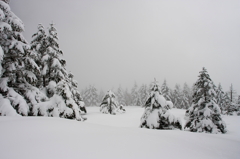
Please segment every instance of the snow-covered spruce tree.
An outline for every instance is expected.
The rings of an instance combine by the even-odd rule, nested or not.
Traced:
[[[236,98],[237,94],[233,87],[232,83],[231,85],[228,93],[230,98],[231,102],[236,103]]]
[[[103,98],[104,98],[105,94],[105,92],[101,89],[98,95],[98,103],[101,103]],[[84,92],[84,91],[83,90],[83,92]],[[83,96],[83,93],[82,94]]]
[[[240,114],[240,110],[238,104],[237,104],[233,102],[231,102],[231,97],[228,95],[230,95],[229,93],[225,93],[223,97],[223,114],[228,115],[238,115]]]
[[[223,92],[221,84],[219,83],[218,87],[217,88],[216,95],[216,99],[217,103],[219,106],[221,110],[222,115],[223,114],[224,106],[224,92]]]
[[[240,108],[240,94],[238,97],[237,104]]]
[[[45,81],[46,87],[50,81],[54,81],[57,83],[66,77],[67,77],[67,72],[65,67],[66,63],[66,62],[62,57],[63,53],[59,48],[57,32],[56,27],[55,29],[54,24],[50,24],[50,28],[48,30],[47,42],[48,44],[47,50],[43,57],[42,58],[42,63],[44,63],[43,68],[41,69],[44,81]]]
[[[87,111],[85,107],[85,102],[84,104],[83,99],[79,91],[78,90],[77,85],[78,87],[78,82],[72,78],[75,76],[70,72],[69,71],[68,76],[67,82],[70,86],[71,92],[72,93],[72,97],[75,102],[79,107],[81,111],[87,113]]]
[[[220,84],[219,85],[217,91],[217,95],[216,97],[217,103],[220,107],[221,111],[222,114],[229,115],[238,115],[240,112],[239,106],[235,103],[230,101],[233,101],[233,97],[231,100],[231,93],[228,93],[231,92],[232,92],[232,98],[234,95],[232,86],[231,84],[230,90],[231,91],[223,93],[222,88]]]
[[[226,133],[226,125],[224,121],[222,120],[221,115],[221,111],[215,99],[216,93],[213,87],[214,87],[213,81],[211,79],[206,69],[204,67],[203,69],[200,73],[199,78],[195,84],[196,88],[196,89],[193,95],[193,101],[192,105],[186,112],[186,123],[185,128],[189,128],[190,131],[195,132],[219,133]]]
[[[230,102],[226,107],[225,111],[226,109],[226,113],[224,114],[229,115],[240,115],[240,112],[239,105],[235,104],[237,103]]]
[[[24,25],[22,21],[12,12],[8,4],[8,1],[4,1],[0,0],[0,37],[1,55],[2,59],[1,63],[2,71],[0,81],[0,92],[1,96],[0,107],[0,115],[15,115],[19,114],[24,116],[31,115],[32,107],[35,104],[40,102],[45,99],[44,95],[40,92],[38,88],[34,87],[36,83],[37,79],[35,74],[39,74],[39,68],[35,61],[36,56],[30,49],[30,47],[22,34],[24,30]]]
[[[139,89],[139,94],[141,105],[141,106],[144,105],[147,99],[148,95],[149,94],[148,89],[146,84],[143,84]]]
[[[118,102],[116,101],[116,97],[114,93],[110,90],[109,90],[103,99],[101,104],[100,105],[100,112],[101,112],[105,114],[109,114],[116,115],[118,113],[124,113],[125,111],[122,106],[118,106]]]
[[[81,98],[80,94],[77,90],[77,82],[73,79],[73,75],[67,72],[65,66],[66,68],[66,61],[62,58],[63,52],[59,48],[57,33],[57,31],[53,24],[50,24],[50,28],[48,30],[48,35],[45,35],[44,29],[40,24],[38,28],[38,33],[33,35],[34,40],[32,42],[32,47],[39,57],[38,61],[40,65],[42,83],[39,84],[39,87],[45,90],[46,95],[50,99],[45,102],[34,105],[33,112],[34,115],[45,116],[50,116],[67,118],[71,119],[82,120],[80,121],[86,120],[80,114],[84,112],[81,110],[84,106],[84,103]]]
[[[190,106],[190,89],[186,83],[184,83],[184,85],[181,97],[180,107],[183,109],[188,109]]]
[[[31,43],[31,47],[34,52],[38,55],[38,59],[36,61],[38,64],[40,68],[41,72],[41,80],[38,80],[42,83],[38,86],[46,87],[51,81],[55,81],[57,83],[63,79],[67,76],[67,73],[65,67],[66,62],[62,57],[63,53],[59,48],[57,32],[56,27],[55,29],[54,24],[50,24],[50,26],[48,29],[48,34],[45,33],[44,27],[40,24],[39,23],[37,33],[33,34],[33,39]]]
[[[181,121],[180,119],[173,116],[169,111],[172,107],[172,102],[171,104],[167,104],[170,102],[167,102],[161,92],[161,89],[157,81],[156,80],[152,83],[151,90],[151,91],[147,100],[145,104],[145,110],[141,118],[141,122],[140,127],[144,128],[142,127],[153,129],[182,129]]]
[[[97,105],[98,101],[98,97],[97,90],[93,85],[88,85],[90,86],[86,88],[84,92],[83,97],[84,97],[86,106],[97,106],[98,104]]]
[[[223,96],[222,103],[222,114],[225,114],[223,115],[227,114],[227,109],[231,103],[230,97],[229,96],[227,92],[225,92]]]
[[[118,101],[120,105],[126,105],[124,97],[124,93],[121,86],[120,85],[117,91],[117,95]]]
[[[131,102],[132,100],[131,105],[134,106],[140,106],[140,100],[138,92],[138,86],[136,82],[135,82],[133,87],[131,91]]]
[[[127,106],[131,105],[132,102],[131,95],[129,92],[127,88],[126,88],[124,92],[124,99]]]
[[[174,89],[173,92],[173,98],[172,96],[174,107],[181,109],[181,98],[182,94],[181,89],[179,84],[176,84]]]
[[[161,87],[161,91],[165,99],[169,101],[170,99],[170,94],[171,96],[170,91],[170,89],[167,84],[167,83],[165,79]]]
[[[46,66],[46,60],[42,57],[45,56],[47,53],[48,44],[47,39],[47,35],[46,35],[44,26],[41,24],[39,24],[37,33],[33,34],[32,36],[33,40],[31,42],[31,48],[33,51],[37,56],[37,58],[35,60],[39,67],[43,70],[44,66],[45,64]],[[37,86],[40,87],[46,87],[45,76],[42,75],[42,71],[40,74],[38,74],[38,81]]]
[[[240,116],[240,94],[238,97],[237,104],[236,104],[238,108],[238,110],[237,115]]]

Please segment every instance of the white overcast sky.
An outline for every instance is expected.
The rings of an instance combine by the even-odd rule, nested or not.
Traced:
[[[211,78],[216,84],[221,83],[226,92],[232,83],[235,90],[240,94],[240,0],[10,0],[10,6],[12,10],[25,24],[25,37],[30,43],[32,34],[37,33],[37,24],[42,23],[46,29],[53,20],[58,31],[60,48],[63,50],[65,58],[67,62],[67,70],[72,71],[79,83],[79,88],[82,89],[91,84],[97,88],[105,90],[118,88],[120,84],[124,88],[131,89],[135,80],[139,85],[144,84],[149,84],[155,77],[161,84],[165,78],[169,86],[173,89],[176,82],[182,86],[185,81],[191,86],[197,79],[202,67],[206,67]]]

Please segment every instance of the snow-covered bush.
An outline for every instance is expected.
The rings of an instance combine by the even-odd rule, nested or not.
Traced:
[[[161,92],[160,87],[157,81],[155,80],[152,84],[150,94],[144,106],[145,106],[145,110],[141,118],[141,122],[140,127],[143,127],[153,129],[182,129],[181,119],[180,121],[180,119],[173,116],[168,110],[172,108],[173,106],[172,102],[168,101],[166,101]]]
[[[222,120],[221,115],[221,111],[217,103],[215,98],[216,94],[214,89],[214,85],[206,69],[204,67],[203,69],[200,73],[199,78],[195,84],[196,89],[194,90],[192,106],[186,111],[186,123],[185,128],[188,128],[190,131],[195,132],[220,133],[226,133],[226,125],[224,121]]]
[[[118,106],[118,102],[116,101],[116,97],[114,93],[110,90],[110,92],[109,90],[103,99],[101,104],[100,105],[100,112],[104,113],[105,114],[109,114],[116,115],[118,113],[123,113],[125,112],[125,108],[124,110],[122,105]]]

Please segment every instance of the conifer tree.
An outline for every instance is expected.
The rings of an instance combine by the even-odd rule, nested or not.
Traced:
[[[0,115],[15,115],[19,114],[25,116],[31,114],[32,108],[36,103],[40,102],[45,98],[38,89],[34,86],[37,80],[36,74],[39,74],[39,68],[34,59],[36,58],[35,54],[31,51],[29,46],[23,35],[24,25],[22,21],[11,11],[8,1],[1,1],[0,2],[0,47],[1,66],[0,91],[1,100],[0,103]]]
[[[239,115],[240,113],[240,109],[238,104],[233,102],[230,101],[232,101],[230,95],[231,95],[228,91],[227,94],[226,92],[224,96],[223,103],[224,109],[223,114],[230,115]]]
[[[78,82],[72,78],[75,76],[70,72],[69,71],[68,76],[67,82],[70,86],[70,90],[71,89],[73,99],[78,106],[79,106],[80,110],[86,113],[87,113],[87,111],[85,107],[85,102],[84,104],[83,99],[77,87],[78,87]]]
[[[100,105],[100,112],[104,113],[105,114],[109,114],[116,115],[118,113],[123,113],[125,112],[125,108],[124,110],[123,107],[118,105],[118,102],[116,100],[116,96],[110,89],[110,92],[109,90],[103,99],[102,103]]]
[[[49,34],[47,37],[47,41],[48,45],[46,55],[42,56],[44,57],[42,58],[45,63],[45,64],[42,70],[43,74],[43,75],[45,78],[45,82],[47,85],[50,81],[54,81],[57,83],[63,79],[67,76],[67,72],[65,67],[66,63],[67,62],[63,59],[62,58],[63,53],[59,48],[57,32],[56,27],[55,29],[53,22],[50,26],[49,31],[48,29]]]
[[[237,104],[240,105],[240,94],[238,97]]]
[[[223,92],[221,84],[219,83],[216,93],[216,97],[217,103],[219,106],[221,110],[221,113],[223,113],[224,107],[224,100],[223,102],[224,98],[224,92]]]
[[[183,89],[181,97],[181,101],[180,106],[182,109],[188,109],[190,106],[190,89],[186,83],[184,83]]]
[[[120,85],[117,91],[117,95],[118,101],[120,105],[126,105],[125,98],[124,97],[124,93],[121,86]]]
[[[226,125],[224,121],[222,120],[221,115],[221,111],[217,103],[215,98],[216,94],[214,89],[214,85],[206,69],[204,67],[203,69],[200,73],[199,78],[195,84],[196,88],[196,89],[193,95],[193,101],[192,105],[186,112],[186,123],[185,128],[189,128],[190,131],[195,132],[219,133],[226,133]]]
[[[231,103],[231,102],[230,98],[227,92],[226,91],[223,95],[222,104],[222,114],[227,114],[227,109]]]
[[[148,89],[146,84],[144,84],[140,87],[139,92],[139,94],[141,105],[144,105],[147,99],[149,92],[148,94]]]
[[[173,129],[177,128],[178,129],[182,129],[181,123],[180,119],[177,118],[172,115],[168,110],[171,109],[171,105],[168,105],[168,103],[162,94],[161,89],[157,81],[155,80],[152,84],[151,89],[151,93],[150,91],[149,97],[146,102],[144,106],[145,106],[145,110],[141,118],[141,120],[140,127],[144,128],[157,129]]]
[[[140,106],[140,100],[138,92],[138,86],[136,82],[135,82],[133,87],[131,91],[131,101],[132,101],[131,105],[134,106]]]
[[[132,100],[131,95],[128,90],[127,87],[124,92],[124,99],[127,106],[131,105],[132,104]]]
[[[85,102],[87,106],[97,106],[98,97],[97,90],[93,85],[89,85],[88,89],[87,87],[86,90],[84,92],[84,96]]]
[[[236,91],[234,89],[232,83],[231,85],[228,93],[230,98],[231,102],[235,102],[236,95]]]
[[[48,43],[47,40],[47,35],[46,35],[44,26],[41,24],[39,24],[37,33],[33,34],[32,38],[34,39],[31,42],[31,48],[36,55],[36,59],[35,60],[39,67],[40,67],[41,73],[42,74],[38,74],[38,81],[37,86],[40,87],[46,87],[47,84],[46,83],[45,76],[42,75],[44,66],[46,63],[46,62],[43,57],[47,54]]]
[[[240,113],[239,105],[235,104],[237,103],[230,102],[226,107],[226,115],[239,115]]]
[[[237,108],[238,110],[237,115],[240,116],[240,94],[238,97],[237,103],[236,106],[237,104]]]
[[[38,57],[37,63],[39,63],[41,72],[40,76],[42,80],[40,80],[39,87],[46,91],[46,95],[49,99],[46,101],[35,105],[33,109],[33,114],[43,116],[53,116],[74,119],[81,121],[86,120],[80,115],[84,112],[86,113],[85,107],[80,94],[77,90],[77,82],[73,78],[73,74],[67,72],[66,67],[66,61],[62,58],[63,52],[60,50],[58,42],[57,31],[53,24],[51,24],[48,30],[48,34],[45,34],[44,27],[41,25],[38,26],[38,32],[33,35],[32,45],[32,49],[37,53]]]
[[[171,100],[170,95],[171,97],[170,90],[170,89],[167,84],[166,80],[165,79],[161,87],[161,91],[166,100],[169,100],[167,101]]]
[[[103,90],[100,90],[98,97],[98,103],[101,103],[105,95],[105,94]],[[83,94],[83,93],[82,92],[82,94]]]
[[[182,99],[181,95],[182,97],[181,89],[179,84],[176,84],[174,89],[173,92],[173,101],[174,107],[181,109],[181,97]]]

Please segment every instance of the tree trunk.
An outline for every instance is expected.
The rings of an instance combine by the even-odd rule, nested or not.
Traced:
[[[45,75],[44,77],[43,75],[43,87],[46,87]]]

